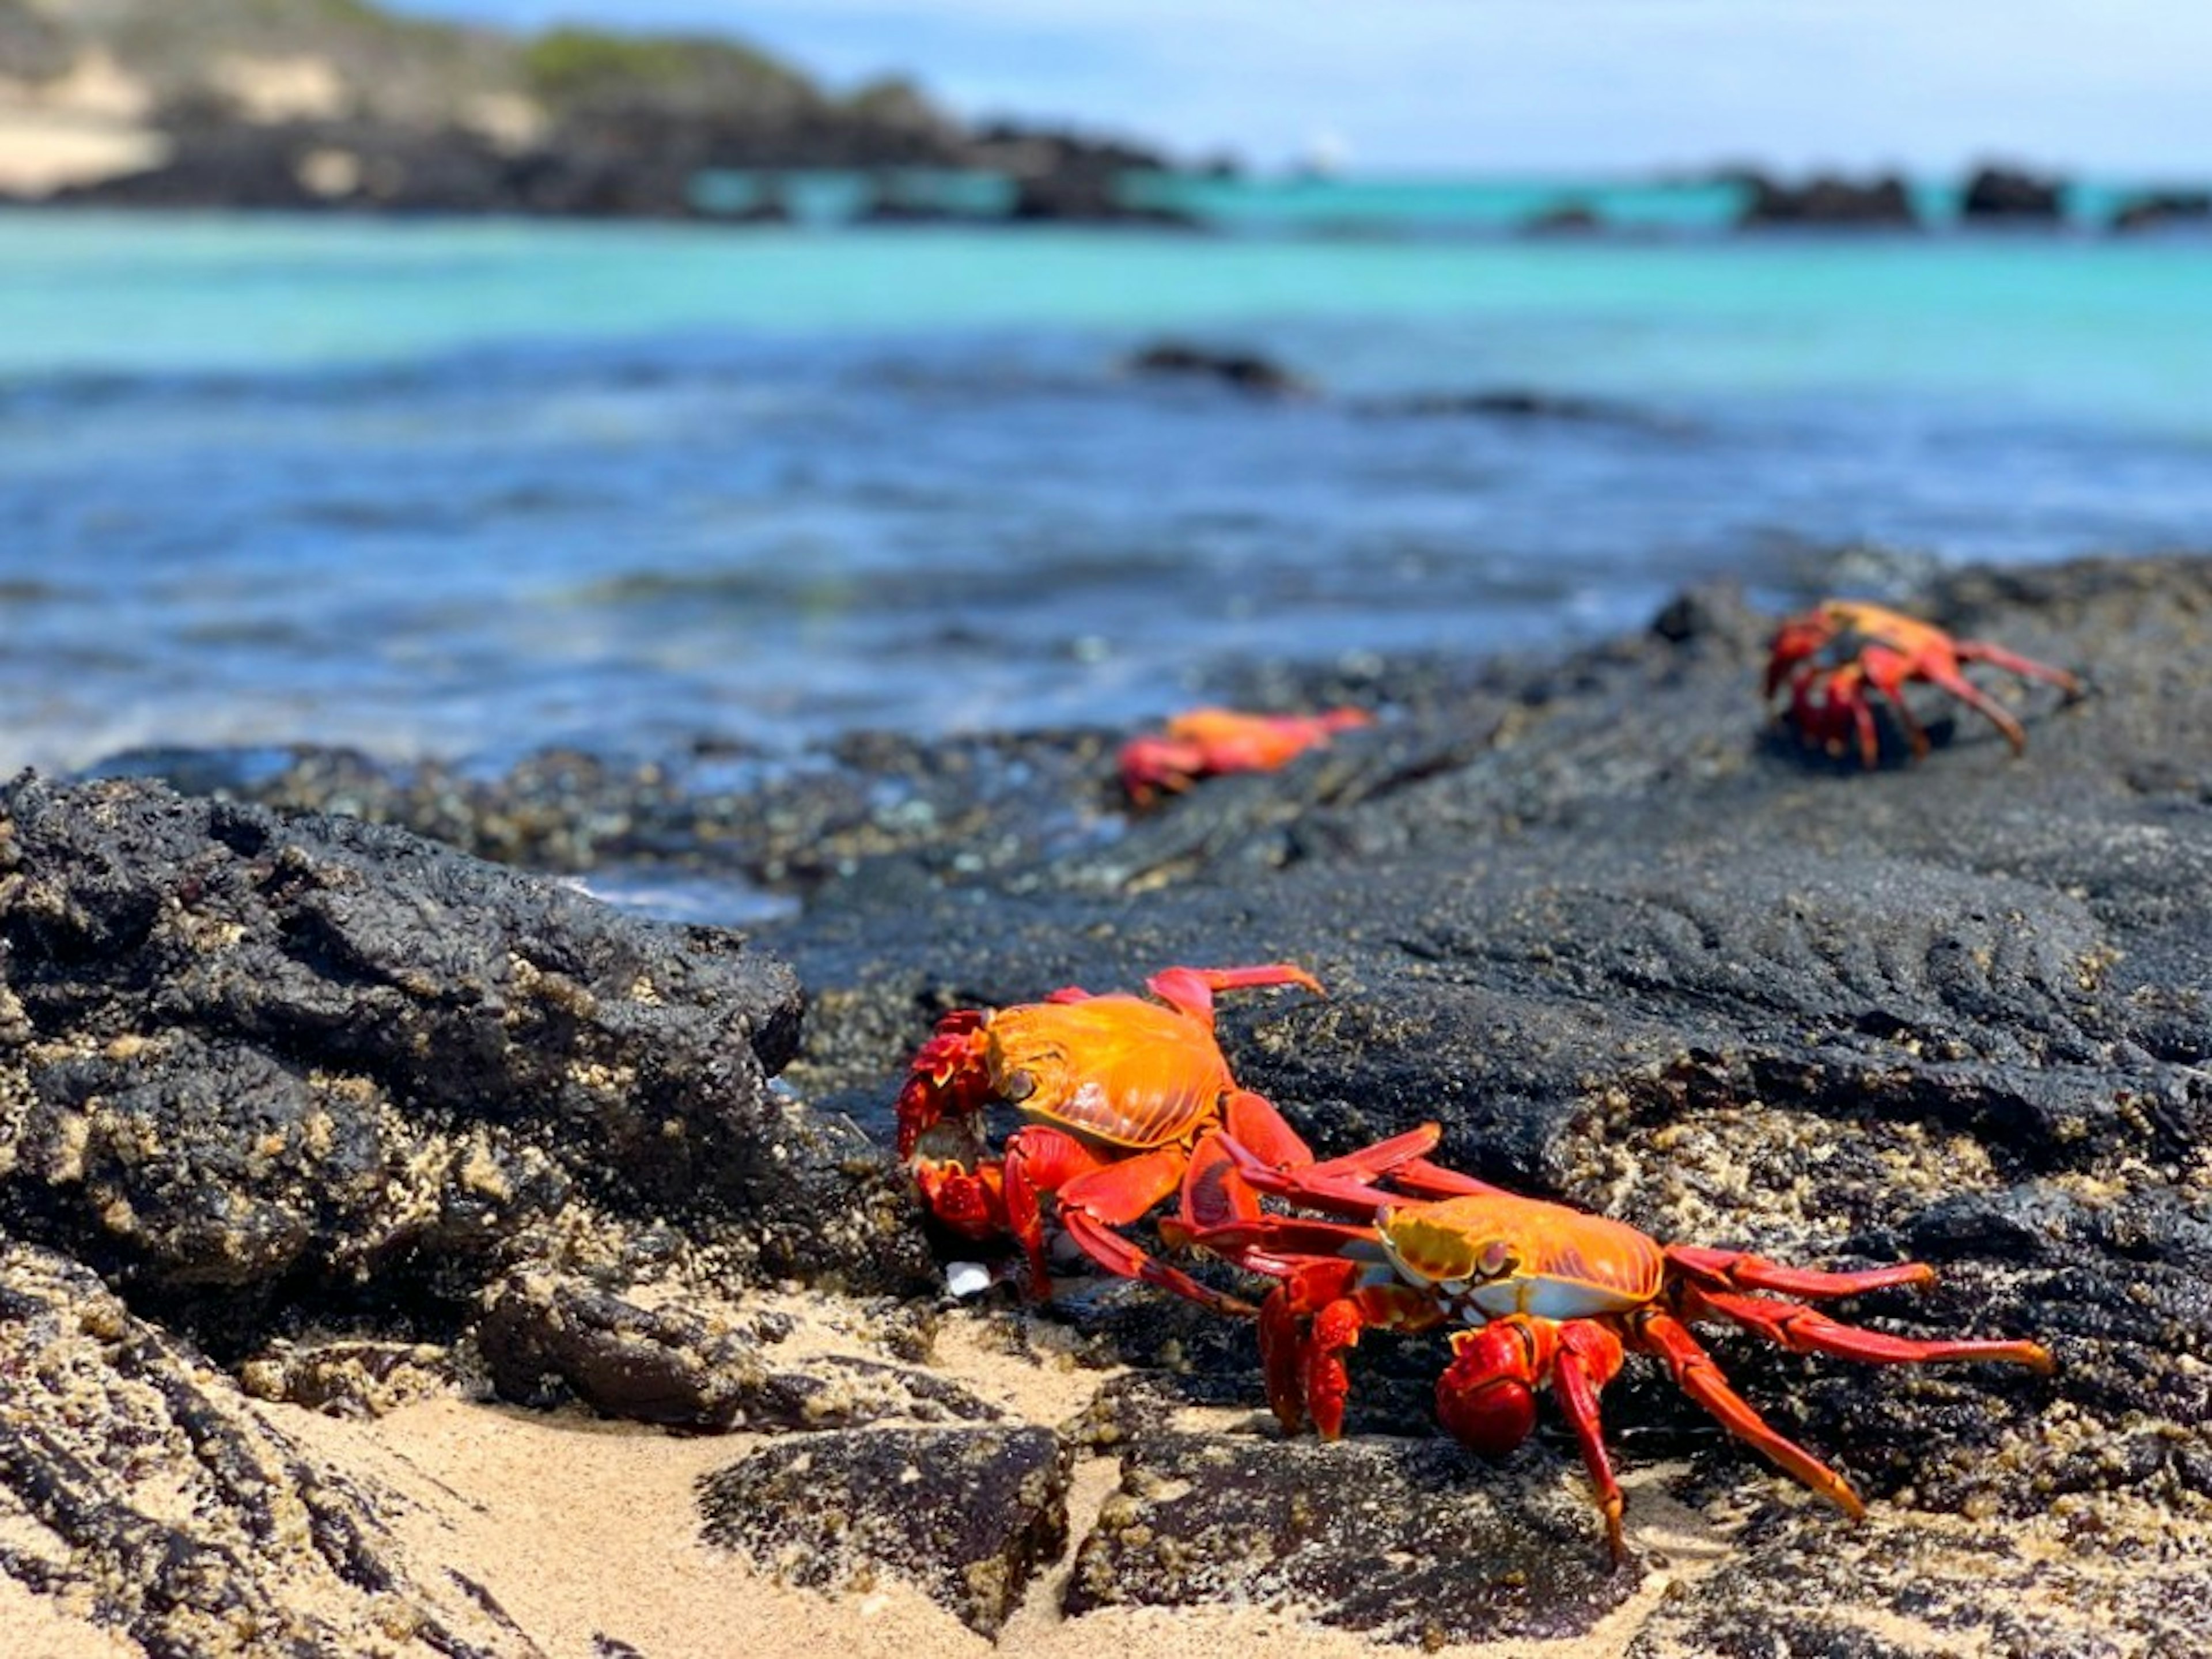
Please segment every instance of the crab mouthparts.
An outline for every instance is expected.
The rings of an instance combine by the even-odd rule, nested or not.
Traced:
[[[985,1158],[988,1150],[981,1132],[981,1119],[947,1116],[921,1131],[915,1139],[911,1155],[912,1161],[971,1173]]]

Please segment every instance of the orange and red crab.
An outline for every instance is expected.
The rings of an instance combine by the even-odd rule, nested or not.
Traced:
[[[1596,1494],[1615,1560],[1625,1557],[1622,1497],[1602,1436],[1598,1397],[1631,1350],[1656,1356],[1684,1390],[1727,1428],[1836,1506],[1856,1516],[1864,1506],[1841,1475],[1773,1429],[1732,1389],[1689,1327],[1711,1320],[1742,1328],[1785,1348],[1887,1364],[1990,1359],[2051,1370],[2051,1354],[2032,1340],[1913,1340],[1835,1322],[1805,1303],[1932,1280],[1933,1269],[1917,1262],[1841,1273],[1790,1267],[1748,1253],[1662,1243],[1618,1221],[1490,1188],[1404,1202],[1357,1170],[1345,1180],[1329,1165],[1276,1167],[1224,1135],[1208,1148],[1235,1165],[1207,1189],[1233,1191],[1238,1183],[1358,1222],[1258,1212],[1256,1202],[1212,1203],[1173,1230],[1179,1238],[1279,1281],[1261,1310],[1260,1334],[1269,1402],[1287,1432],[1310,1419],[1324,1439],[1340,1433],[1349,1384],[1344,1356],[1368,1328],[1415,1333],[1451,1324],[1453,1357],[1437,1385],[1438,1420],[1462,1443],[1493,1456],[1516,1448],[1534,1428],[1536,1393],[1547,1384],[1566,1415]],[[1389,1144],[1416,1154],[1435,1141],[1433,1127]],[[1389,1168],[1370,1149],[1366,1170]]]
[[[1048,1295],[1042,1199],[1052,1195],[1060,1230],[1109,1272],[1158,1285],[1224,1311],[1249,1313],[1249,1308],[1152,1257],[1119,1231],[1178,1189],[1200,1139],[1225,1127],[1257,1155],[1278,1163],[1311,1164],[1311,1153],[1269,1101],[1238,1085],[1214,1036],[1213,993],[1237,988],[1295,984],[1321,994],[1321,985],[1302,968],[1275,963],[1229,968],[1169,967],[1146,981],[1152,998],[1063,988],[1038,1003],[948,1012],[913,1058],[897,1103],[898,1153],[910,1164],[927,1209],[951,1231],[979,1242],[1011,1236],[1026,1255],[1032,1294]],[[994,1103],[1011,1106],[1028,1120],[991,1156],[983,1134],[985,1112]],[[1237,1200],[1201,1201],[1208,1213],[1233,1213]]]
[[[1119,764],[1123,785],[1133,802],[1141,807],[1164,793],[1182,792],[1201,777],[1238,771],[1277,769],[1310,748],[1328,743],[1336,733],[1372,724],[1372,717],[1360,709],[1339,708],[1312,715],[1250,714],[1218,708],[1200,708],[1170,717],[1164,732],[1132,738],[1121,750]]]
[[[1937,627],[1869,603],[1831,599],[1782,623],[1772,639],[1764,690],[1770,702],[1783,687],[1789,689],[1788,716],[1802,740],[1840,757],[1854,737],[1865,767],[1877,767],[1881,748],[1871,698],[1877,692],[1895,712],[1916,758],[1928,752],[1928,739],[1903,695],[1908,682],[1923,681],[1951,693],[1991,720],[2018,754],[2025,749],[2025,733],[2014,716],[1964,676],[1961,664],[1979,662],[2060,686],[2070,697],[2081,690],[2075,676],[1984,641],[1958,639]]]

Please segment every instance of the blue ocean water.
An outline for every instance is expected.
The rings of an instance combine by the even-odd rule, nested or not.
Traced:
[[[1638,623],[1681,583],[1720,575],[1784,594],[1840,547],[1869,543],[1932,562],[2212,546],[2212,238],[2044,234],[1743,239],[1696,227],[1576,240],[1441,234],[1433,201],[1399,235],[1073,230],[749,228],[21,212],[0,217],[0,765],[79,766],[131,744],[353,743],[385,756],[502,758],[555,742],[640,754],[709,735],[785,750],[860,725],[931,730],[1140,720],[1178,704],[1238,659],[1540,646]],[[1165,338],[1262,353],[1310,380],[1316,396],[1273,399],[1127,372],[1130,354]],[[1498,409],[1501,392],[1565,400]]]

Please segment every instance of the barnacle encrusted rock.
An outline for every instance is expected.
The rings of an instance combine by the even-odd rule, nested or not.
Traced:
[[[858,1588],[886,1573],[915,1581],[982,1635],[994,1635],[1012,1611],[1034,1573],[1057,1557],[1067,1543],[1070,1450],[1051,1431],[1036,1427],[847,1431],[812,1436],[755,1452],[702,1482],[701,1500],[708,1541],[744,1551],[790,1583],[815,1587]]]
[[[1548,1462],[1526,1458],[1475,1470],[1460,1449],[1441,1440],[1272,1443],[1207,1435],[1160,1434],[1136,1442],[1124,1453],[1121,1487],[1081,1543],[1064,1604],[1072,1614],[1104,1607],[1251,1604],[1308,1612],[1322,1621],[1390,1641],[1420,1643],[1551,1638],[1584,1631],[1635,1590],[1637,1575],[1614,1572],[1601,1542],[1594,1510]]]
[[[380,1513],[380,1495],[318,1461],[183,1344],[134,1315],[87,1269],[49,1250],[0,1237],[0,1571],[160,1654],[301,1659],[337,1653],[435,1652],[456,1659],[527,1659],[542,1650],[458,1573],[414,1574]]]
[[[800,993],[789,969],[732,933],[629,919],[567,889],[477,862],[398,830],[177,796],[149,782],[53,785],[27,776],[0,794],[0,970],[10,1014],[0,1047],[0,1219],[17,1233],[68,1250],[129,1286],[135,1307],[177,1318],[220,1351],[255,1346],[293,1304],[339,1310],[404,1301],[450,1328],[469,1316],[477,1288],[538,1250],[632,1249],[586,1218],[682,1216],[757,1271],[838,1270],[837,1236],[820,1220],[866,1186],[846,1167],[863,1143],[768,1088],[798,1043]]]
[[[611,1416],[693,1430],[826,1431],[891,1417],[927,1420],[985,1420],[1001,1416],[999,1408],[945,1378],[866,1354],[814,1352],[787,1358],[778,1350],[793,1334],[793,1320],[772,1310],[716,1318],[680,1305],[647,1307],[581,1280],[521,1273],[501,1285],[474,1336],[497,1389],[506,1398],[541,1404],[572,1396]]]

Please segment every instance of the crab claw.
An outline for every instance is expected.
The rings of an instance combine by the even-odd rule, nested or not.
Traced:
[[[1528,1327],[1503,1321],[1454,1334],[1451,1340],[1454,1358],[1438,1379],[1435,1391],[1437,1420],[1455,1440],[1486,1455],[1504,1456],[1526,1440],[1535,1426],[1538,1387],[1542,1373],[1537,1367]]]
[[[912,1159],[923,1133],[950,1118],[978,1123],[992,1094],[984,1033],[988,1017],[980,1010],[963,1008],[951,1011],[940,1018],[933,1036],[915,1052],[896,1103],[897,1151],[902,1160]]]
[[[939,1222],[959,1236],[980,1242],[1003,1237],[1008,1231],[1008,1218],[1003,1187],[1003,1168],[998,1160],[985,1160],[971,1170],[955,1162],[921,1158],[915,1161],[914,1172],[925,1206]]]

